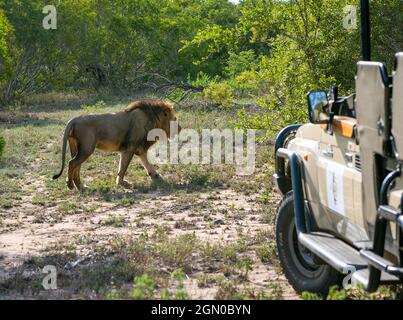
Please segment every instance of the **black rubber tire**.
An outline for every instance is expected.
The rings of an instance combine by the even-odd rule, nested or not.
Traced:
[[[340,285],[342,279],[342,275],[330,266],[325,264],[317,264],[317,259],[298,243],[297,235],[295,225],[294,200],[292,190],[283,199],[278,208],[275,226],[276,230],[276,235],[277,251],[281,266],[286,277],[291,285],[298,293],[309,292],[317,294],[325,298],[329,292],[329,288],[335,285]]]

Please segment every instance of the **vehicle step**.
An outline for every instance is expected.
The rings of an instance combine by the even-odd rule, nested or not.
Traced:
[[[384,258],[380,256],[369,250],[362,250],[360,253],[361,257],[363,257],[369,264],[382,271],[386,271],[386,270],[392,263]]]
[[[368,288],[369,276],[369,270],[368,268],[366,269],[362,269],[357,271],[353,273],[351,280],[352,281],[352,285],[355,286],[359,284],[363,285],[365,289]],[[382,272],[381,275],[380,285],[385,285],[401,283],[401,282],[398,277],[389,274],[385,272]]]
[[[361,250],[360,253],[361,257],[363,257],[368,263],[370,265],[374,267],[379,270],[384,271],[390,274],[401,277],[403,276],[403,268],[398,267],[400,266],[395,266],[391,261],[387,260],[384,258],[371,251],[367,250]]]
[[[385,219],[386,219],[393,222],[397,222],[401,216],[401,215],[400,211],[399,211],[394,208],[390,206],[385,205],[381,205],[378,209],[378,215],[379,215]]]
[[[354,248],[343,241],[329,234],[320,232],[315,232],[311,233],[299,233],[299,242],[305,247],[325,262],[330,265],[338,271],[345,274],[353,269],[358,270],[368,268],[368,264],[360,255],[359,251]]]

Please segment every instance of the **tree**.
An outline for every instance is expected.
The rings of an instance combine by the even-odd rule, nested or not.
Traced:
[[[43,6],[43,2],[38,0],[33,0],[28,2],[16,0],[8,0],[0,3],[0,10],[3,10],[14,30],[14,38],[11,46],[9,50],[12,67],[6,82],[0,88],[2,100],[2,104],[9,104],[15,100],[47,88],[50,84],[57,80],[57,76],[62,74],[59,72],[60,62],[64,53],[58,45],[54,45],[57,41],[57,33],[53,30],[44,30],[42,23],[44,16],[42,13]]]
[[[244,111],[240,113],[242,126],[264,129],[266,139],[286,124],[307,121],[306,92],[313,89],[326,89],[331,83],[340,86],[340,92],[348,93],[354,90],[354,79],[357,62],[360,58],[359,28],[344,28],[343,23],[346,18],[346,7],[352,3],[346,0],[299,0],[287,1],[265,0],[243,0],[240,5],[240,17],[234,27],[211,25],[200,31],[191,41],[187,41],[182,50],[195,50],[195,63],[211,65],[220,56],[222,67],[215,70],[225,77],[238,80],[229,82],[237,86],[248,76],[253,79],[252,84],[257,88],[256,81],[260,81],[264,91],[259,90],[256,99],[262,110],[256,114],[248,114]],[[387,41],[385,34],[387,28],[391,28],[392,21],[389,17],[383,21],[377,17],[382,10],[399,12],[398,0],[389,0],[387,10],[380,0],[372,0],[374,20],[374,39],[381,38],[380,46],[374,45],[375,56],[386,61],[387,42],[397,48],[401,38],[401,32],[395,28],[394,41]],[[248,70],[240,66],[245,64],[241,57],[252,51],[261,60],[257,70],[254,63]],[[239,60],[234,64],[234,56]],[[222,70],[227,70],[223,75]]]
[[[12,60],[10,54],[10,50],[9,48],[13,30],[7,18],[2,10],[0,10],[0,90],[7,84],[8,80],[11,76],[12,70]],[[4,96],[3,91],[0,91],[0,105],[3,100]]]
[[[302,115],[304,108],[303,90],[328,85],[331,81],[340,86],[342,92],[350,92],[354,86],[355,63],[360,57],[358,29],[343,29],[344,9],[346,5],[359,4],[346,0],[243,0],[236,6],[228,0],[104,0],[63,0],[56,4],[58,22],[56,30],[45,30],[42,25],[44,0],[0,0],[0,104],[9,104],[30,95],[51,90],[84,89],[109,90],[119,93],[147,88],[158,88],[179,83],[182,87],[203,76],[216,82],[222,80],[225,87],[230,85],[235,98],[244,95],[258,99],[267,120],[261,126],[267,128],[272,126],[269,118],[275,116],[274,110],[293,107],[292,114]],[[392,64],[394,52],[402,49],[402,32],[396,27],[402,19],[399,0],[372,0],[374,58]],[[302,117],[298,116],[286,121],[301,121]],[[284,122],[279,119],[274,120],[279,126]]]

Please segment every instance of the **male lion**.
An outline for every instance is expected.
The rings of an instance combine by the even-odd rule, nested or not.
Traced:
[[[118,113],[102,114],[93,114],[77,117],[69,121],[64,132],[62,152],[62,167],[60,173],[54,176],[53,179],[57,179],[62,175],[65,164],[65,156],[68,139],[72,159],[69,163],[68,172],[67,185],[70,190],[74,189],[74,184],[79,190],[83,190],[83,186],[80,180],[80,172],[81,164],[86,161],[96,148],[104,151],[113,152],[120,152],[120,163],[118,175],[116,182],[117,185],[125,183],[124,177],[128,167],[134,155],[139,157],[144,167],[152,178],[157,178],[158,175],[153,165],[148,162],[147,157],[147,151],[156,141],[147,141],[147,136],[150,130],[155,129],[163,129],[169,138],[171,136],[170,127],[170,121],[177,121],[175,113],[171,104],[157,100],[140,100],[132,103],[124,110]],[[177,129],[181,130],[179,124]]]

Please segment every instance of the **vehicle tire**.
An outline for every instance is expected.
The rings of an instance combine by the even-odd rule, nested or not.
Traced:
[[[294,201],[293,193],[291,190],[283,199],[277,211],[276,224],[276,239],[278,256],[284,273],[289,282],[298,293],[307,292],[318,294],[323,297],[327,296],[330,287],[341,284],[342,275],[327,264],[317,264],[317,260],[314,255],[301,245],[298,240],[295,224]]]

